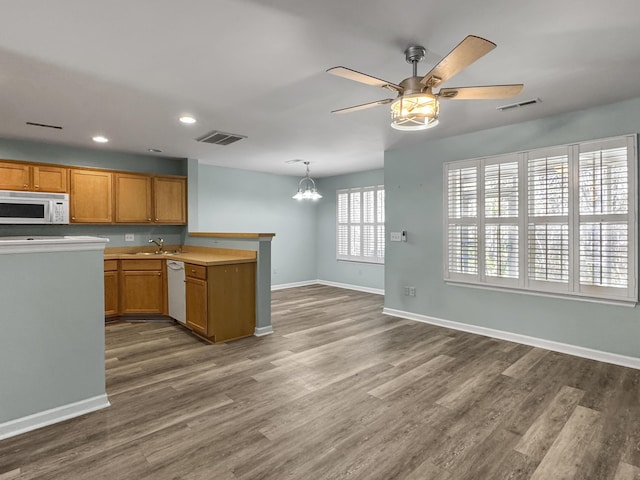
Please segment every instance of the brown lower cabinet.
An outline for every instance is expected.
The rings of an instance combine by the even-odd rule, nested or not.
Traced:
[[[163,315],[167,313],[166,297],[165,266],[163,260],[104,260],[104,312],[106,318],[114,321],[114,317],[130,314],[146,314]]]
[[[165,285],[163,260],[120,260],[119,297],[120,301],[119,310],[120,315],[133,314],[162,314],[166,313],[165,302]]]
[[[256,263],[243,263],[222,265],[204,266],[185,263],[185,274],[186,324],[193,332],[211,342],[222,342],[253,335],[255,330],[256,308]],[[158,259],[104,260],[104,280],[105,316],[111,320],[122,316],[144,314],[167,315],[166,260]]]
[[[110,317],[118,315],[118,260],[104,260],[104,290],[105,312],[105,317]]]
[[[255,300],[255,263],[238,263],[240,264],[217,265],[207,267],[191,264],[185,264],[186,300],[186,325],[196,333],[214,342],[220,342],[253,335],[255,330],[255,317],[256,313]]]

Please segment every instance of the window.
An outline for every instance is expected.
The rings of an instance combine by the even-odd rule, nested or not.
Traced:
[[[636,136],[630,136],[445,164],[445,280],[529,291],[630,302],[637,302],[636,269]]]
[[[337,210],[336,214],[337,222],[337,260],[357,261],[375,263],[384,263],[385,236],[384,219],[384,185],[342,190],[337,190]]]

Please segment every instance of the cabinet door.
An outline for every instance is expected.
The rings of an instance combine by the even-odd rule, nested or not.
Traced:
[[[81,170],[71,169],[71,190],[70,194],[71,214],[71,223],[112,223],[113,219],[112,208],[113,197],[112,196],[112,176],[111,172],[92,170]]]
[[[112,316],[118,314],[118,260],[104,260],[104,290],[105,312],[105,316]]]
[[[68,193],[68,183],[67,179],[68,175],[68,169],[66,168],[51,166],[41,165],[39,166],[34,166],[32,171],[33,173],[33,181],[32,188],[36,191],[60,193]]]
[[[156,223],[177,224],[186,224],[186,179],[182,177],[154,177],[153,181],[154,189],[154,220]]]
[[[120,313],[124,314],[135,313],[152,313],[163,314],[163,280],[162,271],[149,271],[122,271],[120,279],[120,293],[121,306]]]
[[[215,342],[219,342],[253,335],[255,331],[255,317],[256,313],[255,304],[255,263],[223,265],[209,267],[208,280],[211,284],[210,300],[210,336],[215,336]]]
[[[115,173],[115,221],[118,223],[150,223],[152,220],[151,215],[152,211],[151,196],[151,177],[143,175]]]
[[[191,277],[186,277],[185,284],[186,310],[186,321],[188,326],[201,335],[208,336],[208,319],[207,286],[207,281]]]
[[[105,316],[113,316],[118,314],[118,271],[104,271],[104,288],[105,310]]]
[[[28,190],[30,185],[30,167],[24,164],[7,162],[0,162],[0,189],[9,190]]]

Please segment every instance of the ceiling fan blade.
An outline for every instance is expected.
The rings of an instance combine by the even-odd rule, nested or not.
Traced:
[[[382,105],[390,103],[394,101],[394,99],[384,99],[382,100],[376,101],[345,108],[332,111],[331,113],[338,113],[340,114],[344,113],[348,113],[373,107],[375,106]]]
[[[339,66],[338,67],[334,67],[327,70],[328,73],[342,77],[351,80],[378,87],[387,88],[402,93],[403,88],[398,85],[386,81],[345,67]]]
[[[512,84],[508,85],[497,85],[485,86],[442,88],[437,94],[440,98],[447,99],[465,100],[472,99],[503,99],[512,97],[517,95],[523,90],[524,84]]]
[[[451,78],[468,66],[495,48],[496,44],[480,37],[469,35],[461,42],[446,56],[428,73],[423,77],[420,83],[426,86],[435,86]]]

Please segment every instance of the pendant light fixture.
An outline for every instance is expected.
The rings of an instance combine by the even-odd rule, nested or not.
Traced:
[[[299,200],[317,200],[323,197],[321,194],[317,192],[315,182],[309,175],[309,161],[302,162],[306,165],[306,175],[299,181],[298,190],[296,194],[292,198]]]

